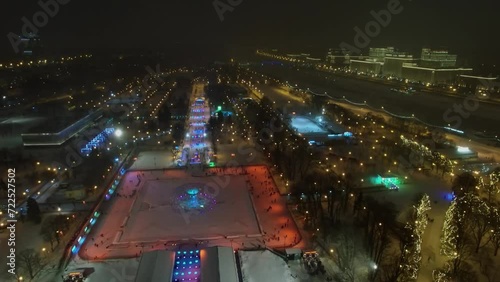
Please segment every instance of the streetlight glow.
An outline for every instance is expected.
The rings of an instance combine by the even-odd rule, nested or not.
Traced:
[[[116,137],[121,137],[123,135],[123,131],[120,129],[116,129],[114,133]]]

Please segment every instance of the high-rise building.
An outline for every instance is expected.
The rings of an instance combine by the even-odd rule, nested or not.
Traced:
[[[436,68],[452,68],[456,67],[457,55],[449,54],[448,50],[433,50],[429,48],[423,48],[421,52],[420,65],[421,67]]]
[[[376,48],[369,48],[369,56],[370,58],[383,60],[386,56],[386,55],[391,54],[395,52],[395,48],[393,47],[384,47],[380,48],[378,47]]]
[[[435,84],[448,84],[456,82],[460,75],[468,74],[473,70],[469,68],[460,68],[456,66],[457,59],[457,55],[449,54],[447,50],[433,50],[429,48],[423,48],[419,59],[406,52],[397,51],[394,47],[369,48],[369,57],[358,60],[350,60],[350,69],[357,72],[375,75],[383,75],[387,77],[396,77],[410,80],[415,82]]]
[[[326,58],[326,62],[333,64],[340,65],[345,65],[350,64],[351,60],[352,59],[357,60],[367,58],[367,56],[363,56],[362,54],[354,55],[356,54],[350,54],[341,49],[338,49],[330,48],[327,53]]]
[[[385,57],[384,60],[383,74],[386,76],[390,76],[401,77],[402,75],[402,69],[404,64],[407,63],[411,63],[415,61],[416,60],[412,55],[408,54],[398,53],[400,54],[391,54]]]
[[[20,54],[23,56],[36,56],[40,55],[42,48],[42,46],[40,38],[37,34],[31,33],[29,34],[20,36],[21,41],[20,50]]]
[[[405,52],[398,51],[393,47],[378,47],[374,48],[369,48],[369,55],[367,58],[363,58],[359,60],[351,60],[350,65],[350,69],[360,72],[371,74],[382,74],[388,76],[393,76],[400,77],[402,73],[402,67],[404,63],[412,62],[415,60],[412,55]]]

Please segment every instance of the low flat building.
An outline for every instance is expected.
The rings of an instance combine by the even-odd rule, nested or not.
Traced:
[[[473,159],[477,159],[478,157],[478,153],[469,149],[468,147],[464,147],[458,146],[454,148],[441,149],[435,150],[450,160],[458,160]]]
[[[21,134],[22,140],[25,147],[52,146],[60,146],[65,143],[77,134],[82,131],[96,123],[99,119],[103,117],[103,113],[102,109],[98,109],[64,128],[56,132],[54,131],[45,132],[41,131],[33,133],[25,133]]]
[[[464,74],[459,76],[457,84],[458,88],[460,92],[469,95],[474,95],[480,98],[487,98],[493,96],[496,98],[500,96],[500,81],[498,77],[472,75],[468,74],[466,75]]]
[[[371,60],[350,60],[350,69],[359,73],[373,74],[377,74],[381,73],[384,65],[384,63],[382,62]]]
[[[470,73],[474,70],[471,68],[440,68],[442,69],[435,68],[421,67],[414,63],[404,63],[402,67],[402,73],[401,77],[415,82],[435,84],[450,84],[456,82],[461,75]]]
[[[239,282],[238,273],[238,267],[236,263],[236,258],[232,248],[226,247],[215,246],[203,249],[185,250],[174,251],[159,250],[143,253],[140,259],[139,266],[135,279],[136,282],[151,282],[164,281],[168,282],[199,281]]]

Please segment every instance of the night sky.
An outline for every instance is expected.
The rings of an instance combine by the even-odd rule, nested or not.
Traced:
[[[352,43],[355,25],[363,28],[368,21],[372,20],[371,10],[377,11],[386,7],[389,0],[324,1],[245,0],[232,11],[224,13],[224,21],[220,21],[213,5],[213,0],[183,0],[167,1],[148,0],[140,1],[116,0],[69,0],[68,4],[60,6],[60,10],[39,32],[47,50],[60,50],[66,48],[130,48],[161,49],[176,45],[216,48],[220,46],[273,47],[291,51],[312,48],[324,51],[329,47],[338,47],[342,41]],[[432,47],[447,47],[453,52],[468,58],[493,63],[500,61],[499,4],[494,0],[463,1],[437,0],[400,0],[404,10],[399,15],[393,15],[391,22],[371,42],[372,47],[388,45],[416,51],[425,45]],[[34,13],[41,9],[36,1],[11,0],[1,2],[1,31],[4,35],[0,43],[0,53],[3,58],[15,55],[6,36],[9,31],[20,34],[22,25],[21,17],[32,19]],[[229,0],[219,0],[224,3]]]

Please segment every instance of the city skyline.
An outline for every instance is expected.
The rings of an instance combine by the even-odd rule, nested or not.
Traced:
[[[358,27],[363,31],[366,24],[373,20],[372,11],[376,13],[387,8],[391,1],[352,3],[325,1],[307,4],[291,3],[283,1],[261,2],[232,1],[241,4],[233,6],[219,6],[219,13],[213,3],[229,3],[224,0],[189,3],[175,2],[171,3],[157,2],[141,6],[138,10],[132,3],[112,1],[107,3],[67,1],[59,1],[57,10],[48,4],[49,10],[54,11],[43,26],[37,29],[46,49],[54,51],[69,49],[138,49],[167,50],[171,47],[180,44],[184,46],[197,45],[201,48],[216,49],[226,46],[261,48],[314,48],[323,49],[339,47],[342,42],[352,43],[356,33],[354,29]],[[387,46],[398,46],[403,49],[417,49],[423,46],[435,48],[445,47],[473,62],[480,63],[497,63],[500,57],[496,51],[500,45],[500,40],[490,33],[498,27],[492,19],[495,15],[492,1],[479,1],[472,12],[468,4],[450,1],[436,3],[429,1],[398,1],[401,12],[392,15],[389,23],[372,38],[368,47]],[[1,32],[6,35],[0,43],[1,57],[11,57],[16,55],[7,34],[12,33],[20,36],[26,20],[35,25],[33,19],[36,13],[45,10],[39,3],[24,4],[10,3],[3,10]],[[479,42],[483,46],[480,53],[476,47]],[[46,4],[52,1],[40,1]],[[218,16],[222,14],[223,20]]]
[[[76,282],[183,282],[483,282],[500,281],[500,54],[496,3],[442,0],[274,1],[224,0],[187,1],[73,0],[40,0],[6,2],[1,10],[0,79],[0,254],[0,282]]]

